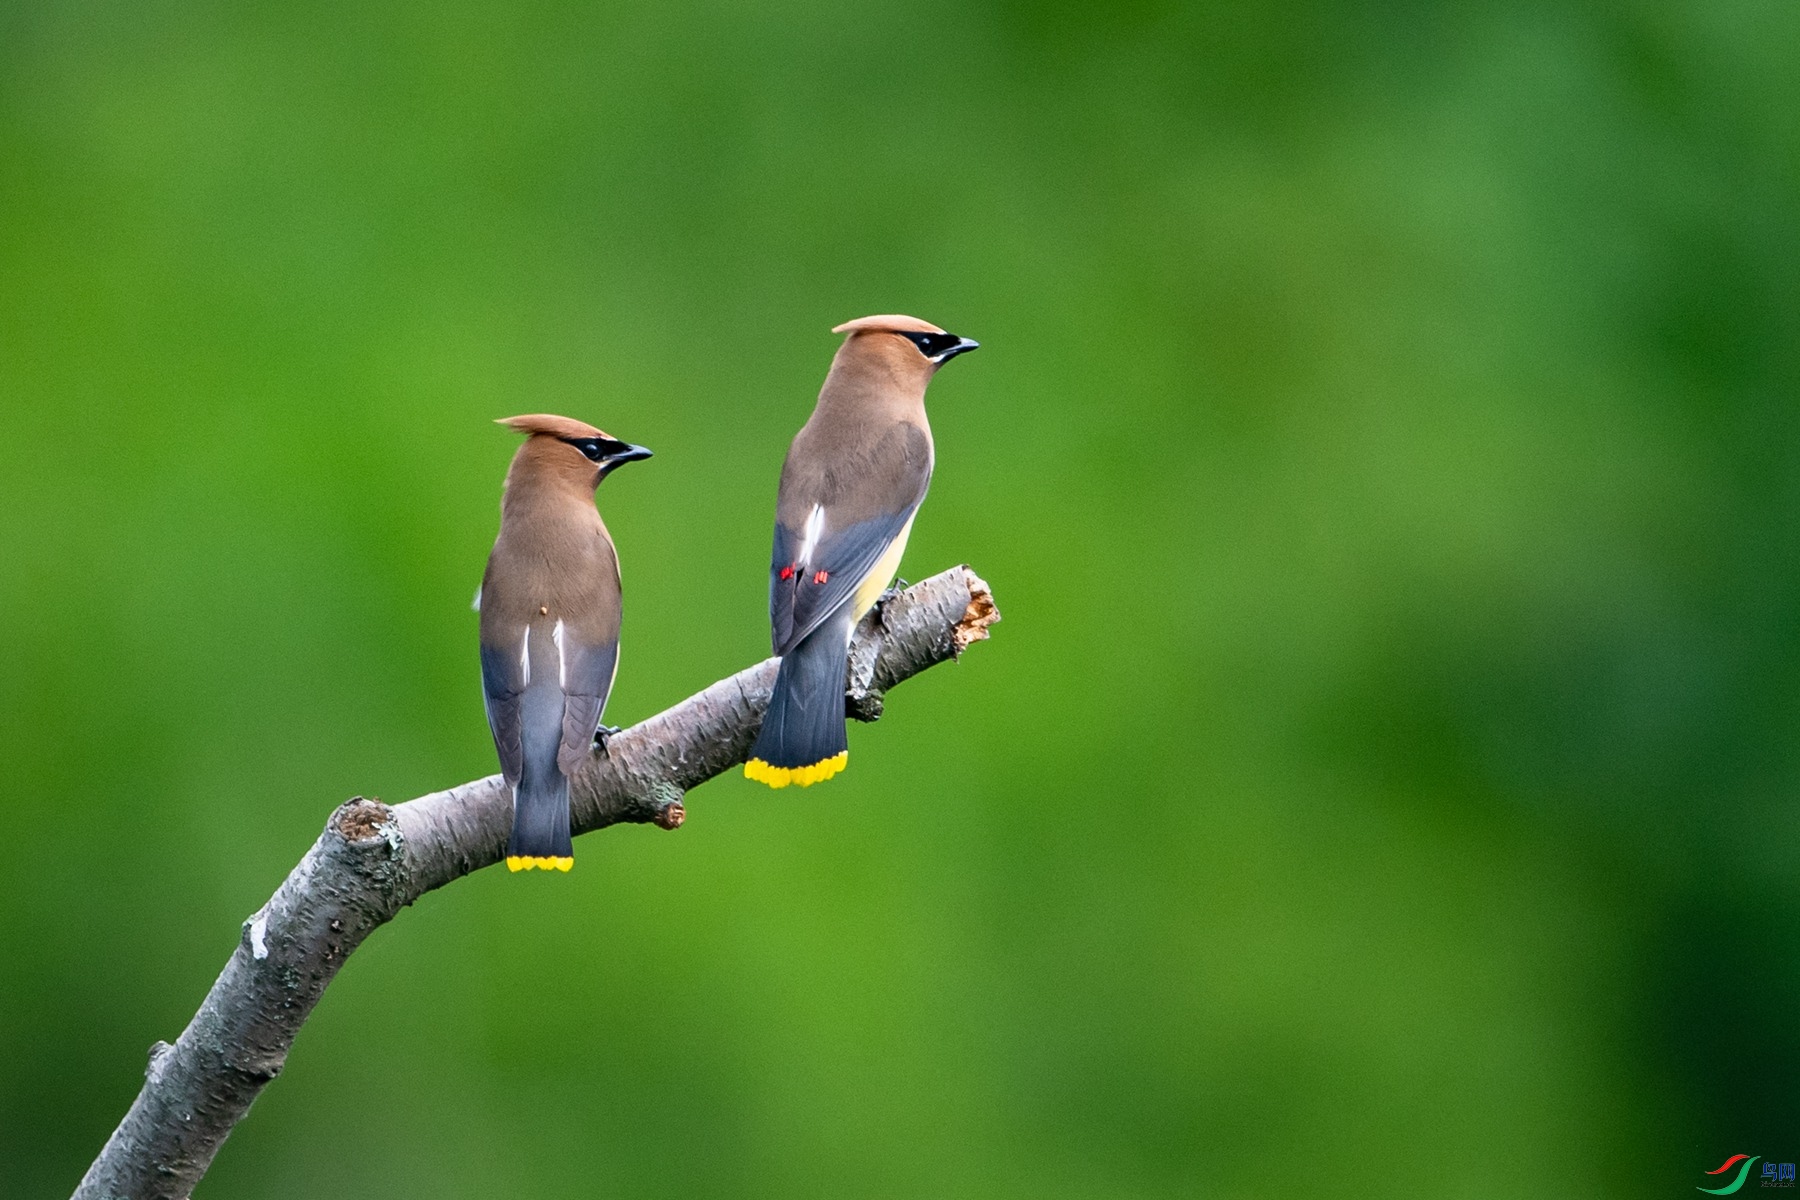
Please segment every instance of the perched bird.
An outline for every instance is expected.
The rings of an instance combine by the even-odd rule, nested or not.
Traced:
[[[927,386],[939,366],[979,345],[914,317],[884,314],[847,322],[832,331],[849,334],[836,353],[813,414],[789,447],[779,486],[770,581],[773,650],[781,659],[772,699],[744,773],[772,787],[805,786],[833,777],[847,764],[844,694],[848,642],[854,628],[896,574],[916,511],[925,497],[933,467],[933,444],[923,402]]]
[[[504,486],[501,526],[478,593],[480,656],[488,719],[505,778],[514,792],[513,825],[505,856],[509,869],[570,869],[573,863],[568,778],[590,753],[616,673],[621,614],[621,583],[614,545],[593,501],[596,487],[616,466],[651,457],[650,450],[623,442],[584,422],[553,415],[526,415],[497,422],[529,436],[512,461]]]

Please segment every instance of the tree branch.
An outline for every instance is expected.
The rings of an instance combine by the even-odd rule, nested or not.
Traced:
[[[296,1035],[343,962],[372,931],[432,889],[501,860],[510,828],[511,806],[502,778],[493,776],[392,806],[355,797],[333,813],[322,835],[263,907],[244,923],[240,942],[194,1018],[173,1045],[152,1046],[144,1087],[74,1193],[77,1200],[183,1200],[262,1089],[280,1072]],[[768,702],[778,660],[768,659],[609,739],[571,781],[573,828],[578,835],[621,822],[652,822],[670,830],[682,824],[682,793],[745,761]],[[878,718],[886,689],[936,664],[955,658],[1000,617],[986,583],[964,566],[885,596],[860,627],[852,643],[846,710],[863,721]]]

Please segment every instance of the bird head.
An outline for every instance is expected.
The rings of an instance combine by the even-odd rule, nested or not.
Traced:
[[[885,366],[903,375],[928,380],[937,369],[954,357],[979,348],[978,342],[948,332],[928,322],[906,315],[889,314],[864,317],[837,326],[831,332],[849,334],[839,354],[880,358]]]
[[[579,483],[591,489],[619,465],[653,457],[650,449],[622,441],[591,425],[568,417],[546,414],[532,414],[499,419],[495,422],[529,436],[526,445],[521,448],[519,462],[530,464],[535,470]]]

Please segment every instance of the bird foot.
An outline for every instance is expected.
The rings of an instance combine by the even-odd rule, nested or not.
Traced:
[[[594,746],[603,753],[607,750],[607,742],[614,736],[618,735],[622,730],[618,727],[609,726],[602,724],[596,730],[593,741]]]

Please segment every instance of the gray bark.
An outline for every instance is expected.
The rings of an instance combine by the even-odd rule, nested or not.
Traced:
[[[142,1090],[74,1193],[77,1200],[176,1200],[189,1196],[232,1129],[265,1086],[280,1072],[296,1035],[343,962],[372,931],[432,889],[501,860],[511,825],[510,799],[502,778],[493,776],[392,806],[356,797],[333,812],[322,835],[263,907],[244,922],[240,942],[194,1018],[174,1043],[153,1045]],[[770,659],[719,682],[674,707],[610,738],[572,780],[572,820],[578,835],[624,821],[679,827],[684,792],[746,760],[769,698],[778,660]],[[853,642],[846,697],[847,711],[863,721],[878,718],[886,689],[933,665],[956,658],[1000,617],[986,584],[966,567],[955,568],[902,591],[890,591],[865,620]]]

